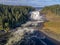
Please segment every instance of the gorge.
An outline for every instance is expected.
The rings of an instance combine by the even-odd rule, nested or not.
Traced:
[[[43,23],[44,23],[46,19],[45,15],[41,15],[40,12],[41,11],[34,11],[30,14],[29,21],[24,24],[20,25],[22,26],[15,29],[17,30],[13,32],[12,31],[11,36],[7,42],[6,45],[52,45],[50,44],[55,45],[57,45],[55,43],[50,40],[48,40],[50,39],[46,37],[40,30],[42,30],[43,26],[44,26]]]

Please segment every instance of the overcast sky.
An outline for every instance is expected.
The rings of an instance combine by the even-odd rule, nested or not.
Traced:
[[[49,5],[60,4],[60,0],[0,0],[0,4],[4,4],[15,5],[25,5],[37,7],[45,6]]]

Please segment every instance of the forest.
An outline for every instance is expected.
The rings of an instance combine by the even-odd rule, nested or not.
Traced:
[[[51,12],[55,14],[56,15],[60,15],[60,5],[57,4],[57,5],[46,6],[42,9],[41,13],[42,12],[46,13],[50,11]]]
[[[5,5],[1,5],[0,3],[0,30],[4,30],[7,31],[14,28],[21,26],[21,24],[26,23],[27,20],[28,22],[28,16],[30,15],[28,15],[30,11],[32,11],[36,9],[30,6],[13,6],[9,5],[11,6]]]

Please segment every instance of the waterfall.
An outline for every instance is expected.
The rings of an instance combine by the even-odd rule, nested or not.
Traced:
[[[40,12],[38,11],[34,11],[30,13],[32,14],[31,15],[30,19],[33,20],[37,20],[37,21],[41,20],[42,16],[40,16]]]
[[[24,27],[28,26],[26,27],[31,26],[31,27],[34,26],[38,26],[39,24],[40,23],[45,22],[46,18],[45,19],[45,15],[40,13],[40,10],[36,11],[34,11],[30,12],[30,14],[29,21],[25,24],[22,25],[22,27]]]

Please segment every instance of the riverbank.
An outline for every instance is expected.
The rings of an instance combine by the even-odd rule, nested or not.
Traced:
[[[40,30],[42,33],[43,34],[45,35],[47,40],[49,40],[47,42],[49,43],[49,41],[51,42],[55,45],[60,45],[60,41],[56,39],[53,38],[55,37],[52,37],[43,30]]]
[[[43,8],[41,12],[46,14],[46,17],[48,21],[44,23],[43,31],[49,36],[53,38],[54,39],[55,39],[60,42],[60,13],[58,12],[60,12],[59,8],[60,10],[60,5],[53,5],[51,6],[47,6],[44,8]],[[57,10],[57,8],[58,8],[58,9]]]

